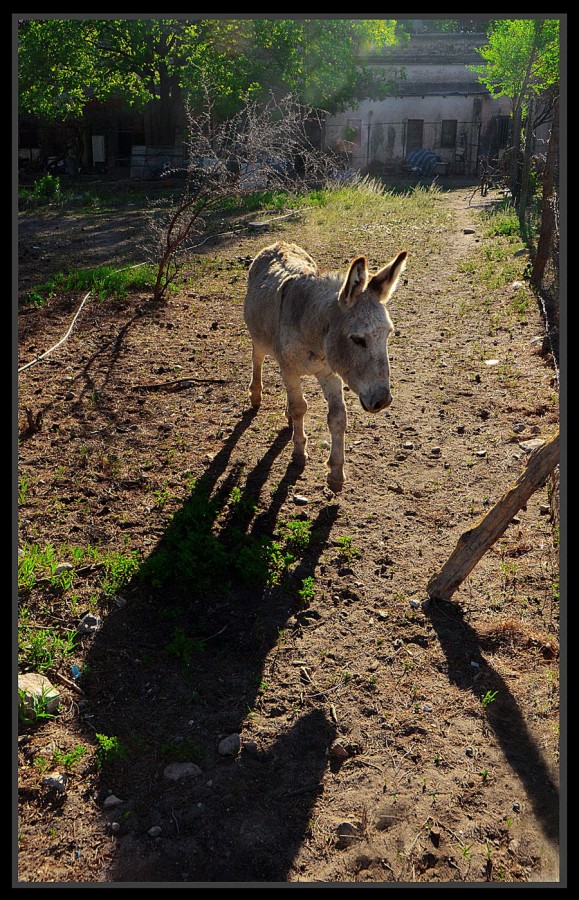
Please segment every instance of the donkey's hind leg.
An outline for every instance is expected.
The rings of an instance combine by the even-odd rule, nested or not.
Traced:
[[[292,458],[294,462],[300,465],[304,465],[308,457],[306,450],[307,440],[304,428],[304,419],[307,409],[307,403],[303,395],[300,376],[291,373],[281,372],[287,392],[287,401],[286,412],[289,423],[293,425],[293,449]]]

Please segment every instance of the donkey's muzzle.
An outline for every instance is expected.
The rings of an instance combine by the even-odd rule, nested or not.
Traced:
[[[361,396],[359,397],[361,405],[366,412],[373,413],[377,413],[391,405],[392,401],[392,393],[388,390],[387,392],[383,392],[378,396],[373,396],[370,398],[365,399]]]

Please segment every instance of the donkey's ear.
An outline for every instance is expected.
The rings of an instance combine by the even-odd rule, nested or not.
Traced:
[[[394,290],[401,274],[405,267],[408,254],[407,250],[402,250],[394,259],[375,274],[371,279],[368,285],[368,290],[374,291],[378,294],[378,298],[383,302],[387,300]]]
[[[346,307],[350,307],[354,305],[366,286],[368,278],[368,271],[366,257],[360,256],[351,262],[348,273],[343,283],[338,296],[339,303]]]

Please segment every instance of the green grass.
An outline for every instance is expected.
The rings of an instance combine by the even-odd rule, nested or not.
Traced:
[[[98,548],[88,545],[84,547],[75,547],[67,544],[56,547],[49,543],[42,547],[35,544],[24,545],[20,550],[18,568],[18,588],[22,597],[38,586],[40,582],[51,587],[56,592],[62,592],[73,587],[76,579],[75,569],[84,566],[92,566],[98,570],[98,587],[106,596],[111,596],[123,587],[138,570],[138,553],[133,553],[128,555],[117,551],[104,552]]]
[[[75,622],[78,616],[80,603],[78,591],[85,588],[87,574],[92,576],[91,595],[83,600],[83,606],[90,607],[109,602],[128,583],[138,570],[139,558],[137,553],[128,554],[117,551],[103,551],[91,546],[82,547],[27,544],[20,549],[18,568],[19,611],[18,630],[18,658],[21,671],[47,672],[65,665],[75,650],[76,629],[51,624],[56,609],[60,620]]]
[[[130,292],[150,291],[154,285],[156,274],[155,266],[143,265],[119,269],[111,266],[104,265],[91,269],[82,269],[65,273],[56,273],[44,282],[33,287],[25,299],[27,305],[42,305],[55,296],[66,293],[86,293],[90,290],[97,298],[119,300],[127,297]]]
[[[117,184],[113,188],[99,187],[83,188],[78,184],[67,185],[67,181],[63,182],[60,177],[46,173],[38,176],[31,187],[20,185],[18,189],[19,210],[37,210],[43,207],[52,207],[57,206],[61,209],[81,209],[97,212],[106,212],[124,207],[131,201],[140,206],[146,205],[147,199],[140,186],[128,181],[120,191]]]
[[[520,240],[520,224],[518,216],[513,206],[506,202],[493,206],[490,210],[485,210],[480,213],[487,236],[493,236],[502,235],[508,237],[515,237]]]

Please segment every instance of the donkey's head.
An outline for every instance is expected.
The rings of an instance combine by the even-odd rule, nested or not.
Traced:
[[[385,304],[395,289],[401,273],[406,265],[407,251],[403,250],[373,276],[369,274],[366,257],[362,256],[352,261],[347,274],[338,292],[336,314],[328,335],[327,358],[329,363],[357,395],[364,410],[375,413],[390,405],[392,398],[390,387],[390,369],[387,346],[387,342],[393,326]]]

